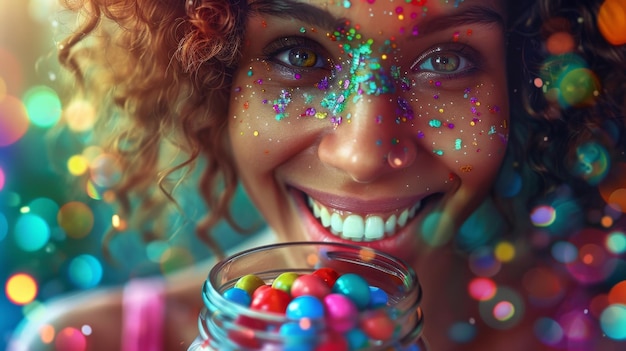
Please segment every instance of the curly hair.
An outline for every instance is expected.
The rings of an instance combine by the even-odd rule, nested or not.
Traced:
[[[95,130],[99,139],[95,141],[119,159],[123,177],[112,190],[119,205],[119,214],[132,225],[145,228],[146,219],[153,220],[166,204],[175,201],[172,194],[180,179],[189,173],[200,159],[207,160],[199,183],[201,194],[210,211],[197,225],[197,234],[220,257],[222,252],[210,236],[210,230],[222,219],[240,230],[229,212],[229,205],[239,182],[225,137],[226,118],[230,83],[238,61],[247,15],[252,5],[242,0],[64,0],[65,7],[81,14],[82,21],[77,31],[60,46],[59,57],[62,64],[74,73],[80,93],[75,95],[93,103],[98,115]],[[592,186],[572,170],[577,161],[576,148],[590,140],[600,142],[616,159],[624,150],[624,115],[626,96],[626,55],[623,48],[611,45],[599,33],[595,20],[600,1],[572,0],[537,0],[532,2],[509,2],[509,66],[523,69],[510,69],[509,84],[515,95],[511,102],[512,130],[509,151],[517,163],[528,166],[522,171],[533,180],[525,191],[530,199],[546,193],[563,183],[575,184],[581,195]],[[579,106],[563,107],[531,83],[534,77],[546,77],[546,61],[549,56],[543,41],[558,30],[570,32],[576,43],[574,52],[596,76],[597,96]],[[185,153],[186,159],[175,164],[161,164],[168,144]],[[154,228],[144,230],[144,240],[150,240],[159,235]],[[162,191],[152,191],[156,183]]]
[[[200,192],[210,211],[197,225],[197,234],[219,257],[222,253],[207,231],[223,218],[235,228],[239,228],[229,213],[229,204],[237,186],[237,179],[225,140],[224,130],[226,119],[228,90],[233,70],[237,62],[244,28],[245,1],[89,0],[81,3],[65,0],[65,7],[78,12],[83,20],[77,30],[59,46],[59,61],[73,73],[78,84],[76,97],[90,100],[98,114],[94,128],[97,133],[95,143],[117,157],[122,171],[122,179],[111,189],[119,206],[119,215],[131,225],[144,228],[144,240],[150,240],[159,235],[155,229],[145,229],[145,220],[154,218],[168,202],[174,201],[172,193],[180,180],[170,181],[169,176],[181,170],[184,177],[193,169],[201,155],[206,155],[206,168],[200,180]],[[161,164],[165,151],[164,144],[173,145],[187,155],[185,160],[172,166]],[[113,233],[113,229],[105,238],[105,248]],[[132,199],[137,199],[138,208],[134,208]],[[152,191],[156,183],[162,191]]]

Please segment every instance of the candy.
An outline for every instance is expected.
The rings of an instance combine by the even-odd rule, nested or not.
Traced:
[[[272,288],[282,290],[290,294],[291,288],[294,282],[299,276],[297,273],[289,272],[283,272],[285,273],[281,273],[278,277],[276,277],[272,284]]]
[[[331,292],[330,288],[327,284],[320,276],[311,274],[304,274],[306,275],[299,276],[293,283],[291,287],[291,295],[295,297],[305,295],[311,295],[317,297],[318,299],[322,299]]]
[[[330,288],[332,288],[339,275],[337,272],[330,268],[320,268],[315,271],[312,274],[321,278],[327,283]]]
[[[291,300],[291,296],[286,292],[279,289],[271,288],[265,290],[258,294],[253,298],[250,306],[252,309],[264,311],[285,314],[287,307]]]
[[[291,319],[299,319],[303,318],[318,319],[324,317],[324,306],[320,300],[316,297],[307,295],[303,295],[295,298],[291,301],[287,307],[286,316]]]
[[[235,287],[234,287],[224,291],[223,295],[227,300],[246,306],[250,306],[251,300],[250,294],[245,290]]]
[[[271,286],[255,275],[246,275],[239,279],[234,286],[223,292],[223,297],[232,303],[247,306],[252,310],[279,314],[267,320],[259,320],[255,317],[241,315],[234,322],[234,328],[229,333],[229,339],[239,346],[266,350],[297,351],[344,351],[363,350],[382,341],[389,341],[396,337],[400,327],[393,309],[387,307],[389,300],[387,293],[378,287],[370,285],[362,276],[352,273],[340,274],[330,268],[321,268],[309,274],[300,274],[293,272],[283,272],[274,279]],[[279,344],[268,343],[261,340],[267,333],[274,334],[281,340]],[[388,350],[405,350],[394,346]]]
[[[238,279],[234,287],[239,288],[245,290],[251,297],[254,291],[260,286],[265,285],[265,283],[262,279],[257,276],[252,274],[248,274]]]
[[[333,292],[348,296],[356,305],[359,310],[365,309],[369,304],[371,295],[368,283],[359,275],[352,273],[347,273],[338,278],[333,286],[332,290]]]
[[[328,318],[327,322],[330,328],[340,333],[342,333],[354,328],[357,322],[358,310],[356,306],[347,296],[340,294],[330,294],[324,298],[324,305]]]

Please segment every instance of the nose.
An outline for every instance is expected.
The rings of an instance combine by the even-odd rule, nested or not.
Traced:
[[[408,103],[401,98],[386,94],[376,96],[369,96],[352,105],[350,119],[343,119],[342,123],[322,137],[318,149],[318,155],[321,161],[348,174],[354,180],[361,183],[373,182],[380,177],[398,170],[404,169],[412,165],[416,157],[418,145],[412,135],[411,120],[413,116]]]

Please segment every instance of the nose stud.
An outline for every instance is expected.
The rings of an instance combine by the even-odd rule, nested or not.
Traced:
[[[414,148],[410,145],[404,145],[399,143],[401,142],[397,139],[393,139],[392,144],[391,150],[386,154],[386,159],[391,168],[398,169],[405,168],[412,164],[415,159],[416,155]]]

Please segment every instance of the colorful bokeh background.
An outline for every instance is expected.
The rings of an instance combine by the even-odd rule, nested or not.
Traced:
[[[11,334],[26,314],[53,298],[71,292],[121,284],[135,276],[166,274],[208,257],[211,252],[193,236],[193,222],[206,212],[192,181],[176,190],[185,200],[182,216],[172,215],[171,238],[143,244],[138,233],[125,229],[125,222],[115,214],[103,189],[115,183],[119,176],[114,158],[97,148],[74,145],[72,136],[56,132],[54,126],[63,117],[70,130],[79,134],[90,131],[93,113],[89,106],[76,103],[64,107],[60,81],[62,74],[54,56],[58,41],[73,23],[71,17],[65,18],[57,7],[57,0],[0,0],[0,286],[0,350],[4,349]],[[528,215],[536,230],[528,235],[533,247],[546,253],[550,264],[539,265],[523,275],[523,289],[518,291],[498,284],[494,276],[518,254],[517,242],[497,239],[497,227],[490,220],[493,210],[478,211],[461,229],[458,240],[468,252],[468,264],[477,277],[467,286],[467,293],[480,305],[481,319],[495,329],[506,329],[520,321],[525,307],[563,305],[557,314],[544,316],[535,321],[535,336],[547,345],[565,349],[571,344],[586,345],[599,337],[609,338],[626,348],[626,194],[626,163],[609,165],[606,147],[590,142],[577,148],[580,163],[574,171],[591,184],[599,186],[603,201],[594,209],[584,210],[572,199],[570,189],[564,187],[538,203]],[[532,84],[564,107],[585,104],[594,99],[598,84],[593,73],[571,52],[573,42],[567,33],[556,33],[545,43],[552,56],[545,64],[548,76],[536,77]],[[244,227],[263,225],[260,216],[240,189],[233,205],[239,223]],[[459,321],[448,329],[448,336],[460,344],[471,341],[477,333],[472,321]],[[521,175],[513,171],[504,174],[496,188],[504,197],[517,195],[522,185]],[[222,248],[228,248],[244,239],[222,222],[217,229]],[[113,225],[120,233],[109,245],[114,262],[105,259],[102,248],[104,233]],[[626,39],[618,28],[611,37],[612,42],[623,43]],[[75,188],[77,178],[89,178],[82,188]],[[625,1],[609,0],[613,4]],[[617,171],[609,174],[609,167]]]
[[[72,110],[82,117],[69,122],[74,130],[89,127],[89,106],[63,106],[59,81],[61,73],[55,57],[55,48],[63,33],[72,23],[65,23],[56,0],[0,0],[0,286],[0,350],[4,350],[13,331],[28,312],[57,296],[67,293],[120,284],[135,276],[170,273],[179,268],[208,257],[212,254],[194,235],[192,222],[206,210],[193,188],[193,181],[180,188],[186,199],[184,207],[185,215],[173,220],[172,237],[167,240],[158,240],[147,246],[141,242],[140,235],[126,230],[112,241],[110,247],[113,260],[106,259],[103,252],[103,237],[108,227],[123,225],[115,215],[104,194],[98,193],[98,185],[116,180],[116,168],[110,157],[95,148],[83,150],[74,148],[69,137],[56,134],[53,127],[62,117],[62,111]],[[237,218],[244,226],[252,227],[263,223],[243,192],[239,191],[235,199]],[[218,229],[222,247],[227,249],[244,238],[225,224],[220,224]],[[73,180],[89,172],[90,181],[84,189],[75,190]]]

